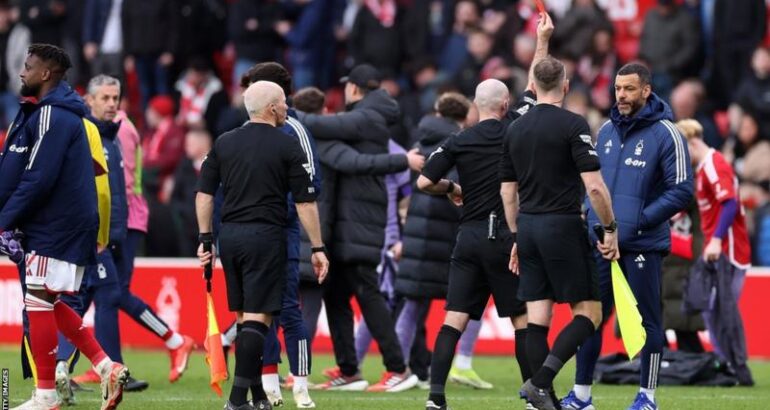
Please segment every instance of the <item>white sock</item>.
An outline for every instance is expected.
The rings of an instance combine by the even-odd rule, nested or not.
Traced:
[[[305,376],[294,376],[294,379],[293,392],[297,392],[303,390],[307,390],[308,384],[307,377]]]
[[[110,370],[113,363],[111,359],[108,357],[103,358],[99,363],[94,366],[94,371],[95,369],[96,373],[103,377],[106,371],[107,372]]]
[[[168,339],[165,342],[166,347],[171,350],[173,350],[179,348],[184,343],[184,339],[182,337],[179,333],[174,332],[172,336]]]
[[[575,385],[573,389],[577,398],[581,401],[586,402],[591,399],[591,385]]]
[[[47,404],[56,404],[58,397],[55,389],[44,389],[36,388],[35,396],[38,400],[43,402]]]
[[[654,396],[655,392],[655,389],[652,389],[640,388],[640,392],[644,393],[650,401],[655,402]]]
[[[467,356],[459,354],[455,356],[454,365],[457,369],[463,370],[467,370],[472,369],[472,356]]]
[[[262,374],[262,380],[263,388],[266,392],[270,391],[274,394],[280,395],[281,392],[280,387],[279,377],[277,373],[270,374]]]

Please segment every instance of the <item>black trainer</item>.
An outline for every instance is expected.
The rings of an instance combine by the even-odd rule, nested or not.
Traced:
[[[433,402],[432,400],[428,400],[426,403],[426,410],[451,410],[446,403],[442,405],[438,405]]]
[[[527,380],[522,386],[520,390],[520,395],[525,397],[527,401],[533,405],[537,410],[557,410],[550,393],[549,390],[536,387],[532,384],[531,380]]]
[[[149,387],[149,383],[143,380],[138,380],[133,377],[129,377],[124,387],[124,391],[129,392],[141,392]]]
[[[249,402],[247,402],[239,406],[236,406],[233,404],[228,400],[225,405],[223,409],[226,410],[255,410],[255,407]]]

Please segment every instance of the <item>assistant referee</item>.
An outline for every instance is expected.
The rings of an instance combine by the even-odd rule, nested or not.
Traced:
[[[197,253],[203,266],[211,262],[215,252],[204,252],[203,243],[212,241],[211,225],[215,191],[222,185],[224,197],[221,231],[219,237],[222,264],[225,272],[229,310],[236,312],[242,326],[237,338],[235,376],[226,409],[246,410],[272,408],[261,386],[261,373],[264,339],[274,315],[280,311],[286,272],[286,256],[287,194],[292,193],[300,220],[307,233],[313,248],[312,265],[321,282],[325,278],[329,265],[322,242],[316,199],[316,192],[309,173],[310,166],[298,141],[285,136],[280,127],[285,123],[288,109],[283,89],[273,82],[260,81],[251,85],[244,93],[244,102],[250,119],[248,123],[219,137],[203,163],[199,182],[196,206],[201,244]],[[248,403],[247,395],[250,388],[253,395],[253,405]]]
[[[518,298],[527,302],[528,326],[526,353],[534,376],[522,386],[521,394],[537,409],[548,410],[557,408],[550,393],[553,380],[561,368],[575,353],[584,340],[591,336],[601,321],[598,275],[586,227],[580,215],[582,203],[586,193],[605,227],[604,244],[597,244],[606,259],[618,258],[616,227],[609,194],[601,176],[598,157],[593,145],[588,124],[583,118],[560,108],[569,87],[563,64],[550,56],[535,64],[533,75],[538,104],[507,130],[500,164],[501,190],[507,223],[516,240],[512,246],[509,268],[520,275]],[[553,303],[570,303],[573,319],[558,336],[549,355],[547,339]]]

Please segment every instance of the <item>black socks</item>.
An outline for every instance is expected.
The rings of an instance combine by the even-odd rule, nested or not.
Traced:
[[[453,359],[458,341],[461,336],[462,332],[448,325],[444,324],[441,328],[435,343],[433,355],[431,360],[430,385],[430,391],[429,400],[440,406],[446,403],[445,394],[445,386],[448,375]]]
[[[542,366],[535,374],[532,379],[532,383],[536,386],[542,388],[547,388],[551,387],[553,380],[563,366],[565,362],[575,355],[580,345],[589,337],[594,333],[595,329],[593,322],[585,316],[581,315],[576,315],[573,319],[560,333],[554,343],[553,348],[545,360]]]
[[[532,374],[526,352],[527,350],[527,336],[528,332],[526,328],[515,330],[515,355],[519,366],[522,379],[522,383],[531,378]]]
[[[268,331],[268,327],[263,323],[255,321],[247,321],[242,324],[237,336],[238,343],[235,354],[236,362],[233,384],[229,399],[234,406],[239,406],[248,402],[247,395],[251,388],[254,400],[265,399],[265,394],[261,386],[262,359],[264,347],[265,336]]]

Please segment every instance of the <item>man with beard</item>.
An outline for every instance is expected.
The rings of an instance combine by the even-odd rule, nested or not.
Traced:
[[[617,224],[620,257],[618,261],[636,298],[646,334],[646,342],[641,352],[640,389],[629,410],[657,410],[654,395],[657,384],[664,339],[661,296],[662,260],[671,248],[669,221],[675,214],[686,208],[693,196],[694,188],[686,142],[672,123],[673,113],[668,105],[652,92],[650,70],[640,63],[629,63],[619,70],[615,79],[616,104],[611,111],[611,119],[602,126],[598,134],[596,148],[601,166],[601,174],[609,189]],[[595,367],[601,349],[603,324],[578,350],[575,389],[560,403],[564,409],[593,409],[590,391]],[[596,252],[602,308],[602,317],[606,321],[613,306],[613,296],[609,262]],[[588,212],[587,219],[590,226],[600,223],[597,211],[592,205]],[[591,233],[593,243],[602,240]]]
[[[57,329],[90,359],[102,381],[102,410],[116,408],[122,398],[123,387],[129,376],[128,368],[111,360],[94,337],[82,324],[82,319],[73,309],[58,300],[59,294],[77,292],[80,287],[85,266],[96,263],[97,233],[99,222],[96,196],[95,173],[83,120],[88,111],[82,100],[63,79],[72,62],[62,49],[48,44],[35,44],[30,46],[21,76],[22,96],[35,99],[37,103],[25,102],[14,121],[0,159],[0,233],[6,236],[14,230],[23,232],[22,246],[26,251],[20,273],[26,286],[25,306],[29,319],[30,346],[37,376],[37,386],[32,398],[17,408],[22,410],[55,409],[59,404],[55,388],[56,357],[50,353],[57,349]]]

